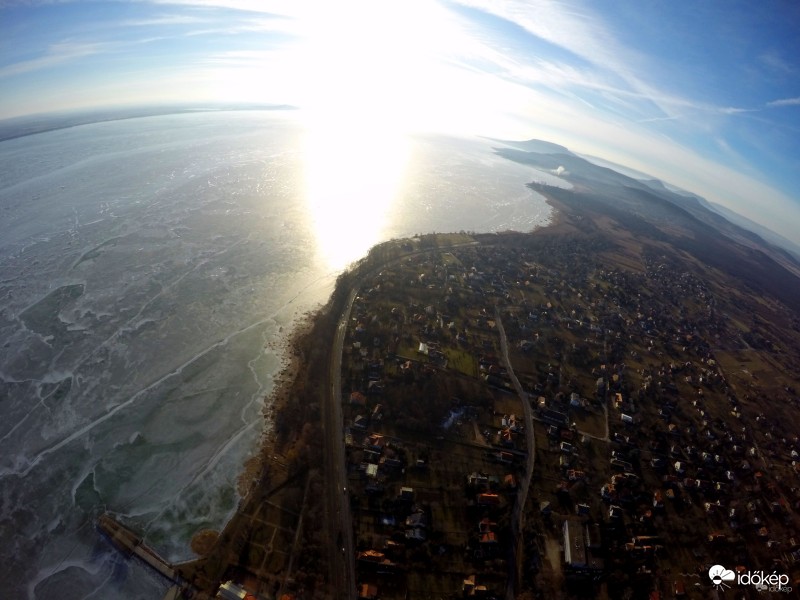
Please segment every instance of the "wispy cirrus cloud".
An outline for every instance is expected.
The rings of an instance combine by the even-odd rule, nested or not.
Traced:
[[[175,14],[167,14],[148,18],[123,20],[116,23],[118,26],[127,27],[153,27],[182,25],[193,25],[211,22],[210,18],[197,15]]]
[[[640,62],[643,58],[636,50],[623,46],[606,26],[600,15],[593,14],[585,7],[552,0],[506,0],[502,1],[488,0],[455,0],[457,4],[476,9],[514,24],[528,33],[568,52],[607,74],[612,74],[624,81],[634,89],[644,92],[650,88],[636,73],[635,63]]]
[[[771,71],[782,76],[793,73],[795,69],[792,64],[775,51],[769,51],[761,54],[758,58],[761,63]]]
[[[627,115],[634,121],[683,120],[710,115],[733,116],[758,110],[753,108],[719,105],[696,98],[684,96],[648,80],[647,74],[659,71],[658,63],[636,49],[623,44],[600,15],[593,13],[589,7],[575,2],[561,2],[553,0],[453,0],[453,4],[476,9],[512,24],[534,37],[568,52],[574,59],[554,60],[537,56],[509,59],[500,52],[483,54],[507,77],[518,82],[550,88],[553,92],[578,99],[595,108],[599,99],[590,95],[600,95],[599,102],[607,107],[618,107],[612,111]]]
[[[72,61],[103,52],[107,48],[105,43],[86,43],[64,42],[50,45],[43,56],[10,64],[0,67],[0,78],[10,77],[34,71],[55,67]]]
[[[223,25],[211,25],[208,27],[186,31],[184,35],[189,36],[218,35],[233,35],[245,33],[278,34],[288,36],[296,36],[302,34],[302,29],[299,23],[295,20],[280,16],[271,18],[258,18],[239,21],[230,21]]]
[[[295,2],[291,0],[176,0],[146,0],[150,3],[154,4],[228,9],[254,13],[266,13],[278,15],[290,15],[297,14],[303,3]]]
[[[232,28],[236,31],[259,31],[263,32],[292,30],[296,28],[293,24],[293,15],[264,10],[256,11],[256,7],[246,9],[241,7],[250,5],[242,2],[205,2],[201,0],[185,1],[188,6],[185,10],[192,10],[191,14],[170,13],[139,19],[133,19],[118,21],[115,25],[126,27],[155,27],[206,24],[217,25],[222,21],[227,27],[211,27],[209,31],[223,31]],[[221,18],[216,9],[231,9]],[[260,8],[265,9],[268,5],[261,2]],[[251,10],[259,14],[248,14]]]
[[[751,112],[756,112],[761,109],[746,108],[736,107],[718,107],[718,113],[726,115],[733,115]]]
[[[775,107],[796,106],[800,105],[800,95],[799,97],[780,99],[768,102],[765,106],[771,107]]]

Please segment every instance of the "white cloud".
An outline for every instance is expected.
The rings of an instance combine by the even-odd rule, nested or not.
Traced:
[[[648,97],[657,96],[653,89],[636,75],[636,64],[643,64],[646,60],[638,51],[620,44],[612,33],[604,24],[602,17],[572,3],[559,2],[552,0],[455,0],[461,4],[473,7],[513,23],[535,36],[568,51],[592,65],[607,76],[613,74],[625,82],[636,92]]]
[[[794,67],[780,55],[777,53],[772,51],[764,53],[759,56],[759,59],[769,70],[778,75],[785,76],[794,72]]]
[[[598,108],[590,98],[580,96],[581,90],[601,95],[606,104],[616,106],[615,114],[636,122],[646,122],[650,120],[694,120],[693,125],[700,125],[710,115],[734,115],[759,109],[722,106],[679,95],[648,82],[641,74],[646,72],[651,78],[660,71],[658,62],[619,42],[611,29],[606,26],[601,14],[596,14],[574,2],[562,2],[554,0],[452,0],[459,4],[477,9],[515,24],[533,36],[566,50],[581,60],[570,63],[530,55],[522,62],[506,53],[489,49],[490,42],[483,42],[484,48],[478,55],[492,64],[512,80],[550,88],[560,94],[570,95],[593,108]]]
[[[740,158],[731,165],[704,155],[691,147],[629,120],[612,120],[604,113],[587,111],[579,103],[562,98],[557,99],[550,93],[517,86],[517,125],[515,130],[505,132],[510,139],[538,138],[560,143],[579,153],[599,156],[651,175],[725,206],[791,239],[795,238],[797,225],[800,221],[800,208],[788,195],[764,181],[764,175],[754,170],[751,164]],[[727,143],[721,138],[716,138],[718,148],[724,153]],[[492,137],[504,137],[500,133]],[[726,155],[727,162],[733,157]]]
[[[546,0],[411,0],[375,5],[369,0],[343,0],[341,4],[279,0],[145,0],[152,15],[115,23],[132,27],[181,25],[180,38],[211,33],[265,32],[261,46],[231,43],[224,51],[192,53],[189,63],[167,60],[144,71],[107,78],[92,86],[75,86],[70,102],[74,105],[107,102],[195,99],[199,101],[260,101],[315,106],[315,102],[361,118],[372,109],[376,120],[391,118],[435,129],[510,138],[536,137],[561,142],[574,150],[608,158],[706,196],[786,235],[787,226],[800,221],[798,210],[784,194],[759,181],[764,176],[733,161],[723,142],[717,144],[719,159],[712,160],[667,136],[666,132],[692,139],[701,131],[707,140],[721,139],[718,123],[741,116],[754,109],[701,102],[652,83],[659,80],[659,63],[621,44],[599,14],[594,14],[571,3]],[[516,54],[479,21],[451,8],[453,1],[514,22],[532,35],[566,50],[552,57]],[[0,68],[0,78],[54,66],[94,54],[144,42],[116,41],[104,44],[76,43],[52,45],[37,58]],[[759,108],[800,106],[800,98],[782,98]],[[670,121],[675,127],[658,126],[658,121]],[[290,35],[269,37],[274,32]],[[61,89],[60,99],[70,93]]]
[[[795,106],[800,105],[800,97],[796,97],[792,98],[780,99],[774,101],[768,102],[767,105],[768,107],[772,107]]]
[[[196,15],[176,14],[171,14],[142,19],[133,19],[120,21],[117,25],[125,27],[145,27],[160,26],[183,25],[188,25],[202,23],[208,23],[212,19],[201,17]]]
[[[751,109],[736,107],[719,107],[718,110],[721,114],[732,115],[750,112],[756,112],[760,109]]]
[[[290,0],[149,0],[150,3],[166,5],[187,6],[191,6],[213,8],[222,8],[242,11],[254,13],[263,13],[287,15],[296,15],[310,8],[313,8],[314,2],[310,3],[294,2]],[[307,6],[303,7],[304,4],[311,4],[311,7]]]
[[[102,52],[105,44],[95,43],[66,43],[52,44],[43,56],[33,59],[13,63],[0,68],[0,78],[13,76],[37,70],[46,69],[84,57]]]

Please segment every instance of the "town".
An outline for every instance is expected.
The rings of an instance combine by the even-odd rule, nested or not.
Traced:
[[[507,234],[495,240],[417,253],[397,261],[363,283],[350,314],[342,382],[349,492],[355,530],[359,598],[514,597],[514,590],[555,590],[586,597],[621,597],[626,589],[652,597],[706,596],[712,587],[706,573],[712,564],[797,574],[800,544],[795,513],[799,496],[796,458],[800,445],[791,415],[797,409],[796,376],[769,360],[796,360],[797,326],[777,338],[764,316],[772,307],[750,312],[696,268],[654,251],[643,253],[639,262],[622,267],[624,257],[591,241]]]
[[[205,532],[205,541],[192,544],[200,559],[163,569],[176,584],[172,597],[290,599],[347,597],[361,600],[423,598],[707,598],[715,588],[708,569],[720,565],[739,578],[757,571],[777,574],[785,592],[800,587],[798,394],[800,382],[800,319],[777,299],[753,293],[727,275],[660,242],[623,230],[587,235],[581,217],[565,214],[557,224],[532,234],[432,234],[380,244],[340,278],[329,304],[298,337],[293,348],[300,367],[274,404],[274,435],[243,473],[240,508],[222,533]]]

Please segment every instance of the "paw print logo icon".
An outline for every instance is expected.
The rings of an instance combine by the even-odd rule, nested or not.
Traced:
[[[726,568],[721,565],[714,565],[708,570],[708,575],[713,585],[718,589],[728,588],[731,586],[726,582],[732,582],[735,578],[735,573],[731,570]]]

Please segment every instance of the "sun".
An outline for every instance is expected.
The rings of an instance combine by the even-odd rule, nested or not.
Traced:
[[[435,91],[440,87],[437,76],[452,29],[438,5],[427,0],[408,0],[404,2],[375,2],[371,0],[347,0],[340,3],[321,3],[305,16],[305,34],[301,43],[302,76],[306,78],[306,106],[315,113],[315,118],[340,116],[351,120],[406,131],[417,128],[427,120],[426,115],[437,105]]]
[[[474,123],[480,111],[474,109],[486,86],[469,85],[462,70],[449,65],[452,47],[459,45],[462,33],[453,20],[453,15],[431,0],[375,1],[347,0],[341,3],[317,3],[299,18],[303,25],[294,58],[302,103],[304,138],[305,197],[321,260],[336,271],[364,255],[371,246],[386,237],[387,219],[402,192],[414,133],[447,130],[454,121]]]
[[[338,271],[365,255],[369,248],[384,238],[387,216],[398,197],[409,151],[409,140],[393,133],[372,132],[345,122],[307,128],[304,141],[305,199],[313,229],[319,258],[332,270]]]
[[[424,103],[418,78],[423,75],[423,69],[415,70],[419,57],[402,26],[411,14],[406,6],[369,2],[347,2],[343,4],[326,4],[309,17],[302,73],[309,78],[304,108],[305,137],[304,141],[305,195],[320,255],[330,268],[338,270],[364,255],[369,248],[384,237],[387,216],[399,195],[408,158],[411,132],[415,123],[420,123]]]

